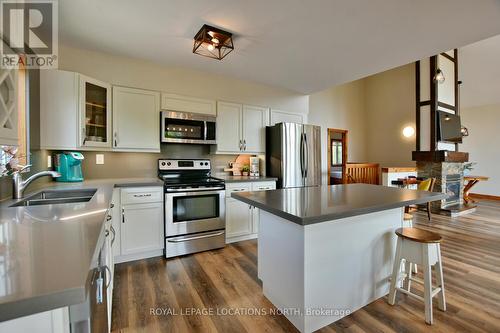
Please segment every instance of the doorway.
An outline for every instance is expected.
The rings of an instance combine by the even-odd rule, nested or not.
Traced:
[[[346,169],[347,159],[347,139],[348,131],[340,129],[328,129],[328,176],[328,185],[343,184],[347,183]]]

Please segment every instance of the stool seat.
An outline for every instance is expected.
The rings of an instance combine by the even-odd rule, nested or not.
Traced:
[[[410,227],[412,228],[399,228],[394,232],[400,237],[413,241],[420,243],[441,243],[442,237],[435,233],[426,230]]]
[[[402,218],[406,221],[414,220],[413,219],[413,215],[412,215],[408,213],[404,213],[404,218]]]

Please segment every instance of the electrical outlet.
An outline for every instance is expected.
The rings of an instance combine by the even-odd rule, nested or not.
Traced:
[[[47,168],[51,168],[52,166],[52,156],[50,155],[48,156],[47,157]]]
[[[104,154],[96,154],[96,164],[99,165],[103,165],[104,163]]]

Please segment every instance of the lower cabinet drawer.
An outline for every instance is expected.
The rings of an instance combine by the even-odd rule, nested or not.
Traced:
[[[250,183],[229,183],[227,184],[226,185],[226,197],[231,197],[231,193],[236,192],[244,192],[251,191],[252,189],[252,184]]]
[[[274,181],[265,181],[261,182],[254,182],[252,185],[252,191],[272,190],[276,189],[276,182]]]
[[[195,234],[166,238],[165,243],[166,256],[167,258],[195,252],[199,252],[216,248],[221,248],[225,246],[225,230],[217,230],[215,231],[206,232]]]
[[[137,188],[126,188],[121,190],[121,204],[137,204],[142,203],[163,202],[163,187],[139,187]]]

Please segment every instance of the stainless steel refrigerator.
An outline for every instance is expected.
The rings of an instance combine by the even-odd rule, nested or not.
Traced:
[[[296,123],[280,123],[266,127],[266,175],[272,177],[278,177],[277,187],[281,188],[286,188],[310,186],[317,186],[321,184],[321,133],[320,126],[298,124]]]

